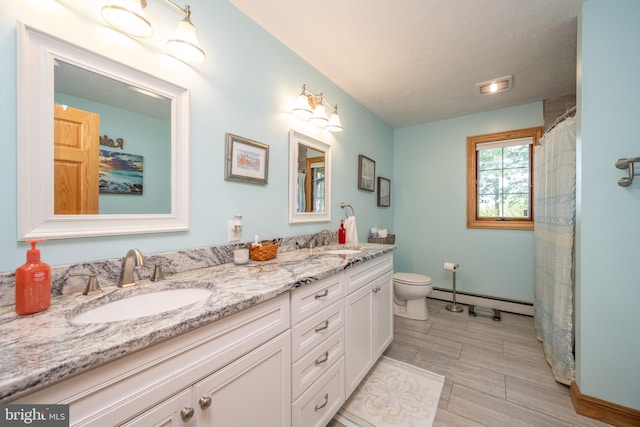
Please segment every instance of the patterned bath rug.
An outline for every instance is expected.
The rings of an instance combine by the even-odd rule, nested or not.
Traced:
[[[334,419],[348,427],[366,427],[401,426],[429,427],[433,424],[440,396],[444,383],[444,376],[383,356],[371,370],[336,415]]]

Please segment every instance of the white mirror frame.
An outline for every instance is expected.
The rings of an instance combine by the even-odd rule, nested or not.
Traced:
[[[289,174],[289,223],[327,222],[331,220],[331,145],[320,141],[298,132],[291,130],[290,135]],[[297,212],[297,181],[298,159],[299,154],[298,149],[298,144],[303,144],[317,150],[325,153],[325,212]]]
[[[18,198],[18,241],[33,238],[63,238],[186,231],[189,227],[189,90],[72,44],[19,22],[18,27],[18,74],[17,110],[18,132],[17,194]],[[171,100],[171,212],[166,214],[54,215],[53,175],[53,153],[54,59],[63,61],[159,94]]]

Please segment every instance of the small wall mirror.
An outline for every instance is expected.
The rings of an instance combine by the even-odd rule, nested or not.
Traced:
[[[317,222],[330,221],[331,208],[330,204],[331,182],[331,146],[301,133],[291,130],[290,135],[289,218],[289,223]]]
[[[188,90],[69,43],[21,23],[18,27],[18,239],[35,237],[58,238],[179,231],[188,229]]]

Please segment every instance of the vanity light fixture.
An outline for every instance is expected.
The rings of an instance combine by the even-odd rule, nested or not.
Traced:
[[[112,0],[101,8],[102,18],[111,26],[127,34],[138,37],[150,37],[153,32],[152,26],[146,17],[143,10],[147,4],[147,0]],[[167,41],[166,48],[170,54],[185,62],[204,62],[205,54],[198,42],[195,29],[190,19],[191,13],[189,4],[183,8],[170,0],[163,0],[182,14],[184,18],[179,22],[172,38]]]
[[[324,97],[323,93],[315,94],[307,90],[305,85],[303,84],[301,93],[298,95],[296,103],[291,113],[302,120],[310,121],[318,127],[325,129],[331,132],[340,132],[343,130],[338,113],[338,107],[328,102]],[[325,105],[332,109],[331,115],[327,118]]]
[[[507,76],[488,81],[476,84],[476,89],[477,87],[479,95],[488,95],[497,93],[502,92],[508,90],[512,87],[512,74]]]
[[[113,27],[127,34],[138,37],[150,37],[153,32],[151,24],[146,17],[143,8],[146,7],[146,1],[142,2],[139,0],[115,0],[101,8],[101,14],[104,20]]]

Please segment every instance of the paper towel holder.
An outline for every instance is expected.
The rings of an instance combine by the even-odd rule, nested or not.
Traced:
[[[448,304],[445,308],[449,311],[458,313],[464,311],[463,307],[457,304],[456,299],[456,271],[459,267],[459,264],[446,262],[443,264],[443,268],[448,271],[451,271],[453,275],[453,293],[452,304]]]

